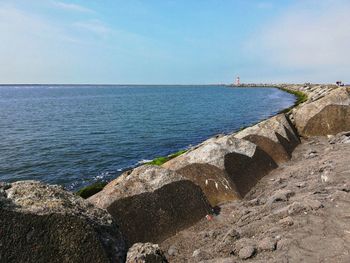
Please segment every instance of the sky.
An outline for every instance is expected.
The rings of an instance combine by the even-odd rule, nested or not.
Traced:
[[[32,83],[39,84],[200,84],[231,83],[239,75],[242,82],[271,83],[302,83],[306,82],[321,83],[332,83],[339,80],[350,83],[350,28],[349,24],[350,0],[126,0],[0,0],[0,83],[5,84]]]

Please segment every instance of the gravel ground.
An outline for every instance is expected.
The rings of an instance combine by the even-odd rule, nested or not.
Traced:
[[[336,136],[328,137],[316,137],[303,141],[294,151],[292,159],[279,167],[266,176],[241,200],[225,204],[219,207],[220,212],[210,220],[204,219],[195,225],[166,240],[160,244],[170,262],[276,262],[350,262],[350,134],[343,133]]]

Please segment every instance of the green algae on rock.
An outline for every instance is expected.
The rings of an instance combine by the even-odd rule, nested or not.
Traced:
[[[150,162],[149,162],[145,164],[161,166],[162,165],[168,161],[187,152],[187,150],[181,150],[177,152],[164,157],[165,156],[161,157],[158,157],[153,160]]]
[[[107,182],[101,181],[99,181],[87,186],[82,188],[76,192],[77,195],[85,199],[86,199],[91,196],[101,191],[107,184]]]
[[[279,89],[291,94],[292,94],[296,97],[296,101],[295,101],[294,105],[288,108],[282,110],[278,113],[287,113],[291,111],[292,109],[301,104],[307,101],[308,99],[308,95],[305,93],[301,91],[284,88],[277,87],[279,88]]]

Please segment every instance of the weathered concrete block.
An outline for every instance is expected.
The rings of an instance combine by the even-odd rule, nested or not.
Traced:
[[[135,169],[130,173],[125,173],[110,183],[100,192],[88,199],[92,203],[100,207],[105,209],[115,218],[127,240],[128,246],[138,242],[152,242],[156,243],[162,241],[168,237],[185,228],[190,226],[212,211],[205,196],[199,186],[188,180],[179,174],[175,172],[161,167],[145,165]]]
[[[21,181],[2,187],[0,198],[0,262],[124,262],[126,255],[126,246],[120,231],[111,216],[105,211],[95,207],[81,198],[64,190],[58,186],[51,186],[34,181]]]
[[[271,170],[277,167],[273,159],[256,145],[246,140],[235,138],[234,135],[229,135],[220,137],[214,140],[211,140],[164,164],[163,166],[169,169],[179,171],[184,176],[200,185],[205,193],[215,193],[215,189],[205,189],[211,188],[217,184],[219,189],[223,189],[228,193],[216,202],[227,201],[231,194],[232,200],[245,195],[257,181]],[[196,169],[188,168],[194,165],[200,166],[197,164],[213,166],[220,170],[220,173],[216,172],[216,177],[211,176],[214,169],[200,169],[196,174]],[[215,184],[207,184],[206,181],[209,178],[215,180]],[[209,194],[207,199],[212,200],[215,199]]]
[[[127,254],[127,258],[126,263],[168,263],[168,261],[165,256],[163,251],[160,249],[159,245],[150,243],[135,243],[129,250]]]
[[[278,164],[282,163],[289,160],[291,158],[291,154],[294,149],[300,142],[300,141],[293,126],[285,115],[286,114],[280,114],[278,115],[239,132],[235,136],[236,138],[243,139],[247,140],[257,145],[269,155]]]
[[[222,203],[240,198],[240,195],[237,190],[234,184],[230,178],[227,174],[225,170],[220,169],[214,165],[206,164],[195,163],[186,166],[176,171],[183,175],[190,180],[201,187],[210,204],[214,207]]]
[[[311,103],[303,105],[295,110],[294,115],[295,123],[298,130],[299,134],[306,137],[311,136],[319,136],[323,135],[336,134],[340,132],[350,130],[350,100],[349,91],[345,88],[339,88],[334,90],[324,97]]]

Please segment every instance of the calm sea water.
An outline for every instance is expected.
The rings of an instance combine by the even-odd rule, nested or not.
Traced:
[[[61,184],[72,190],[99,179],[112,180],[124,170],[134,166],[145,160],[172,153],[198,143],[218,133],[227,133],[262,120],[293,104],[295,97],[276,89],[266,88],[248,89],[219,86],[1,86],[0,91],[0,181],[13,181],[29,179],[39,180],[50,183]]]

